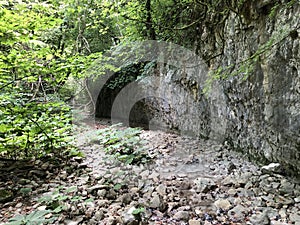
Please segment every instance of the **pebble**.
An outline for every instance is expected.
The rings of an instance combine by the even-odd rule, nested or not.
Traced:
[[[243,221],[245,217],[248,213],[248,208],[247,210],[244,206],[240,205],[238,205],[236,206],[230,210],[228,212],[228,216],[231,217],[232,217],[238,220],[239,221]]]
[[[166,195],[166,186],[162,184],[160,184],[156,189],[157,193],[162,196]]]
[[[189,212],[185,211],[179,211],[175,213],[173,217],[174,219],[179,220],[188,221],[189,217]]]
[[[218,200],[214,202],[214,204],[217,208],[225,210],[229,210],[232,206],[230,202],[226,199],[218,199]]]
[[[156,194],[154,195],[153,196],[153,197],[150,202],[149,207],[158,209],[161,205],[160,197]]]
[[[297,213],[292,213],[292,215],[291,213],[289,217],[292,222],[299,222],[300,224],[300,212],[299,214]]]
[[[269,225],[270,223],[270,219],[269,219],[267,214],[267,210],[263,211],[262,213],[258,214],[253,214],[250,218],[250,222],[252,222],[252,224],[257,225]]]
[[[153,224],[187,224],[191,225],[230,224],[244,224],[247,217],[252,225],[272,224],[277,225],[285,225],[290,222],[299,225],[300,187],[290,179],[265,168],[263,172],[255,165],[243,160],[241,155],[237,155],[226,150],[219,151],[220,147],[213,147],[208,143],[195,140],[191,146],[191,140],[164,133],[157,133],[150,131],[147,136],[153,145],[153,153],[159,155],[152,164],[145,164],[141,166],[128,166],[116,163],[112,160],[103,159],[103,154],[96,154],[102,147],[86,147],[86,153],[87,157],[80,162],[85,165],[93,165],[92,169],[83,167],[79,169],[77,160],[73,160],[74,165],[69,165],[55,175],[49,170],[55,166],[41,161],[37,165],[40,169],[42,165],[50,171],[43,172],[47,175],[48,184],[44,186],[38,168],[28,180],[25,176],[16,185],[16,189],[28,185],[39,194],[46,193],[50,194],[59,189],[59,194],[68,196],[67,200],[62,201],[66,207],[54,224],[96,224],[126,224],[131,225],[140,223],[132,213],[137,209],[141,210],[137,216],[145,221],[149,221]],[[22,213],[33,209],[22,204],[23,199],[17,199],[14,204],[8,203],[2,205],[3,215],[12,215],[18,210]],[[46,204],[34,201],[35,209],[42,210],[47,208]],[[60,186],[66,187],[77,186],[77,190],[67,193],[63,192],[68,188],[60,188]],[[164,145],[166,149],[155,148],[163,142],[171,142]],[[81,195],[82,199],[69,201]],[[118,184],[122,184],[122,188],[114,188]],[[26,197],[30,200],[30,196],[20,196],[20,198]],[[193,151],[193,158],[188,149]],[[167,138],[162,140],[162,136]],[[196,158],[197,162],[192,160]]]
[[[188,221],[188,224],[191,225],[201,225],[201,221],[197,220],[192,220],[192,219]]]

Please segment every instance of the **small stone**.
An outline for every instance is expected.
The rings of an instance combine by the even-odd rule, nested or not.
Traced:
[[[236,183],[236,180],[233,178],[229,176],[225,177],[221,182],[222,185],[228,186],[232,185]]]
[[[15,208],[19,208],[22,207],[23,203],[20,202],[16,204],[15,207]],[[45,208],[46,210],[46,207]]]
[[[244,220],[245,216],[246,214],[247,216],[248,211],[245,207],[241,205],[238,205],[236,206],[232,209],[228,211],[228,215],[229,217],[233,217],[238,220]]]
[[[269,219],[267,214],[267,210],[264,211],[260,214],[255,214],[253,215],[249,218],[251,223],[257,225],[269,225],[270,223],[270,219]]]
[[[206,221],[205,220],[204,225],[212,225],[212,223],[208,221]]]
[[[107,198],[110,199],[115,199],[115,198],[117,195],[117,193],[112,189],[110,189],[106,195]]]
[[[138,187],[134,187],[130,189],[130,192],[133,194],[135,194],[139,192],[139,188]]]
[[[294,203],[294,200],[291,198],[281,196],[277,196],[275,199],[275,202],[280,203],[284,205],[289,205]]]
[[[278,163],[269,163],[271,164],[261,167],[261,169],[262,173],[266,174],[273,173],[281,173],[282,169],[280,164]]]
[[[201,221],[197,220],[191,220],[193,219],[189,220],[189,225],[201,225]]]
[[[156,193],[156,195],[154,195],[150,202],[149,207],[154,208],[159,208],[161,204],[161,202],[159,197]]]
[[[228,194],[234,196],[237,192],[237,190],[235,189],[229,189],[227,192]]]
[[[273,189],[278,189],[280,185],[280,183],[278,182],[272,182],[271,185]]]
[[[50,162],[47,162],[43,164],[42,163],[41,168],[43,170],[47,170],[50,164],[48,163]]]
[[[130,203],[132,200],[132,198],[130,194],[128,193],[127,193],[123,195],[122,194],[121,199],[122,203],[126,205]]]
[[[286,209],[282,208],[279,210],[279,213],[280,217],[284,219],[287,218]]]
[[[75,221],[67,220],[65,220],[65,224],[68,225],[77,225],[84,219],[82,218],[79,219]]]
[[[155,182],[159,182],[158,176],[159,178],[160,174],[154,171],[153,173],[148,176],[148,178],[153,180]]]
[[[135,218],[133,214],[134,210],[136,210],[136,209],[135,207],[131,207],[128,211],[123,214],[123,222],[124,224],[128,224],[132,222],[133,221],[135,221]]]
[[[281,182],[281,186],[280,184],[279,190],[281,194],[293,194],[293,193],[295,189],[295,184],[292,183],[285,179],[282,179]]]
[[[105,196],[107,192],[105,189],[102,189],[97,191],[97,196],[101,197],[105,197]]]
[[[215,182],[212,179],[208,178],[198,178],[194,180],[194,184],[196,185],[196,190],[203,193],[207,193],[208,191],[213,190],[216,186]]]
[[[175,213],[173,217],[173,218],[177,220],[181,220],[188,221],[189,217],[189,212],[185,211],[179,211]]]
[[[104,212],[102,210],[98,210],[97,212],[96,210],[94,217],[96,220],[97,221],[101,221],[104,217]]]
[[[87,218],[91,218],[94,211],[94,208],[89,208],[85,211],[85,215]]]
[[[166,187],[162,184],[160,184],[156,189],[157,193],[162,196],[166,195]]]
[[[108,185],[104,185],[100,184],[101,185],[96,185],[89,188],[87,188],[88,193],[92,193],[97,191],[101,189],[107,189],[105,190],[109,189],[109,186]]]
[[[46,210],[47,206],[45,205],[41,206],[40,206],[36,209],[40,211]],[[18,208],[17,205],[16,208]]]
[[[147,179],[150,173],[149,170],[146,170],[142,172],[141,171],[140,176],[141,176],[143,180]]]
[[[293,213],[289,215],[289,217],[291,221],[296,223],[296,222],[300,223],[300,214],[296,213]]]
[[[273,221],[272,219],[271,224],[274,225],[290,225],[287,223],[277,221]]]
[[[230,202],[226,199],[218,199],[218,200],[214,202],[214,205],[218,208],[222,208],[220,209],[226,210],[230,209],[232,206]]]
[[[98,200],[96,203],[97,206],[102,207],[106,206],[109,202],[109,201],[105,199],[106,200]]]

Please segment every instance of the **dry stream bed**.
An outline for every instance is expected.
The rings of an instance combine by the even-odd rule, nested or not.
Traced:
[[[145,131],[141,132],[141,138],[147,140],[146,146],[150,155],[156,155],[152,161],[144,164],[134,165],[125,165],[106,155],[102,146],[92,141],[94,130],[90,127],[82,130],[78,137],[80,147],[87,157],[83,159],[75,157],[67,163],[43,160],[31,161],[25,167],[23,163],[1,162],[0,189],[8,191],[12,193],[13,198],[4,201],[0,194],[0,224],[4,224],[11,218],[18,214],[29,214],[33,212],[54,208],[58,211],[46,213],[45,218],[51,220],[50,224],[66,224],[70,225],[85,224],[101,224],[105,225],[122,224],[187,224],[191,225],[228,224],[280,225],[291,224],[300,225],[300,181],[284,176],[277,164],[261,167],[249,162],[242,154],[231,151],[224,146],[216,144],[210,141],[197,140],[160,131]],[[98,129],[106,128],[106,125],[99,125]]]

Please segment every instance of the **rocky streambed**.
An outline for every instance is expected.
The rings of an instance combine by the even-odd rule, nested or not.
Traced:
[[[45,216],[52,224],[66,224],[70,225],[83,224],[180,224],[198,225],[207,224],[252,224],[256,225],[271,224],[277,225],[292,224],[300,225],[300,181],[285,176],[279,165],[273,164],[262,167],[249,162],[244,155],[234,152],[224,146],[209,141],[197,140],[159,131],[143,131],[141,137],[147,141],[147,147],[149,154],[155,157],[150,163],[136,165],[125,165],[104,154],[102,146],[92,142],[94,131],[90,129],[81,132],[78,139],[80,147],[87,157],[83,159],[75,157],[67,164],[41,160],[28,163],[27,167],[15,165],[3,165],[0,184],[2,190],[10,191],[14,197],[5,202],[0,203],[0,219],[2,225],[17,214],[28,214],[32,212],[55,208],[58,212],[49,211]],[[99,124],[98,129],[107,127]],[[54,207],[58,204],[60,208]]]

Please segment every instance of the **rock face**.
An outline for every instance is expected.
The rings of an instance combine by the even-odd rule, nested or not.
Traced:
[[[277,162],[287,171],[299,175],[300,171],[300,46],[300,28],[299,21],[300,7],[298,1],[282,1],[282,7],[276,7],[276,2],[259,0],[260,1],[245,1],[245,6],[240,9],[238,17],[235,11],[230,12],[226,18],[220,18],[221,24],[209,30],[204,27],[201,34],[201,44],[197,51],[199,56],[190,57],[187,64],[165,63],[168,65],[159,67],[154,77],[135,83],[136,90],[135,94],[142,93],[137,99],[137,101],[153,96],[160,100],[155,106],[160,113],[157,117],[152,115],[151,119],[153,124],[162,124],[183,134],[193,135],[203,138],[212,138],[226,143],[231,147],[247,154],[254,159],[266,162]],[[122,94],[132,100],[134,96],[122,89]],[[208,94],[203,94],[203,90],[207,87],[207,83],[211,83]],[[208,74],[217,77],[226,77],[226,79],[217,79],[213,81]],[[120,107],[113,112],[125,112],[124,108]],[[127,108],[130,104],[123,100],[121,100]],[[202,58],[205,58],[208,66],[204,65]],[[192,54],[187,51],[186,57]],[[124,116],[129,117],[129,112]],[[208,58],[209,52],[212,57]]]
[[[222,86],[226,97],[226,108],[228,115],[225,119],[228,121],[227,126],[227,137],[233,147],[237,148],[249,153],[253,158],[263,158],[273,162],[278,162],[291,171],[300,171],[299,159],[300,141],[299,137],[300,131],[300,40],[299,36],[300,26],[299,22],[293,16],[300,13],[300,8],[299,3],[290,7],[286,7],[277,11],[274,18],[269,17],[273,6],[271,2],[264,5],[261,3],[267,1],[258,1],[262,4],[251,5],[249,9],[253,14],[253,18],[247,23],[239,22],[237,17],[233,15],[226,21],[224,32],[224,38],[226,41],[224,52],[224,58],[215,61],[223,66],[228,66],[228,62],[233,63],[237,63],[253,54],[268,42],[270,41],[274,43],[267,54],[263,54],[253,65],[253,72],[249,73],[248,77],[242,81],[238,78],[241,74],[224,82]]]

